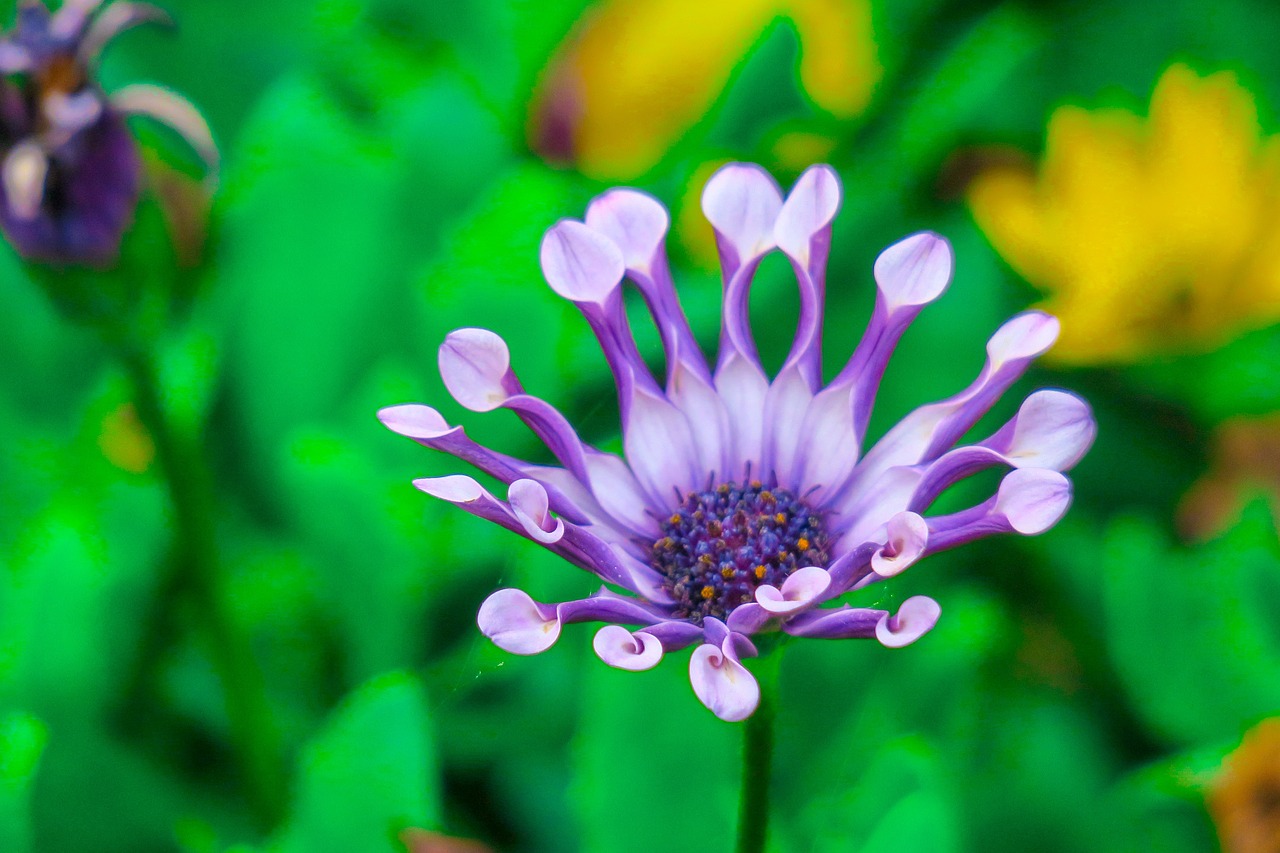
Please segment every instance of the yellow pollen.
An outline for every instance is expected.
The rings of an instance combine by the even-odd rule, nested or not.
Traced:
[[[807,551],[810,546],[809,539],[802,537],[797,541],[797,546],[800,551]]]
[[[784,524],[787,518],[785,513],[779,512],[774,517],[775,521],[779,524]]]
[[[709,585],[702,587],[700,594],[705,601],[711,599],[714,595],[714,588]]]
[[[669,522],[673,525],[680,523],[681,518],[679,514],[674,514],[669,518]]]
[[[754,573],[757,579],[762,579],[766,573],[767,569],[765,565],[761,564],[755,568]]]
[[[721,574],[723,578],[727,579],[731,579],[734,575],[734,569],[731,567],[726,567],[721,570]]]

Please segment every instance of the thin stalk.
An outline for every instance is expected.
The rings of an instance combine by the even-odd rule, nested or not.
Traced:
[[[738,853],[764,853],[767,839],[770,804],[770,788],[775,731],[775,717],[777,702],[777,683],[781,649],[774,649],[772,653],[764,655],[755,673],[761,689],[760,703],[755,713],[743,723],[743,747],[742,772],[737,849]]]
[[[161,586],[170,592],[184,591],[190,596],[207,637],[212,662],[222,688],[235,753],[251,809],[264,828],[274,825],[282,817],[285,788],[280,758],[261,674],[255,665],[247,638],[238,633],[221,586],[214,526],[212,477],[199,446],[198,437],[178,428],[168,416],[161,399],[159,378],[149,353],[131,342],[119,342],[119,350],[134,386],[134,404],[155,445],[157,460],[170,498],[174,525],[174,564]]]

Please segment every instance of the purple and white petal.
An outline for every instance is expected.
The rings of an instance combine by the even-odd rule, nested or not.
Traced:
[[[890,615],[887,611],[865,608],[855,608],[845,605],[838,608],[810,610],[789,619],[783,625],[783,631],[791,636],[827,639],[868,639],[876,636],[877,626]]]
[[[573,302],[602,304],[618,289],[625,271],[625,262],[621,252],[611,239],[582,223],[563,219],[547,232],[541,244],[541,265],[545,278],[557,294]]]
[[[825,569],[817,566],[809,566],[795,571],[784,580],[780,588],[766,584],[756,588],[756,601],[761,608],[773,616],[783,616],[792,614],[818,603],[831,584],[831,577]]]
[[[665,208],[650,195],[630,188],[619,188],[610,190],[594,199],[588,206],[585,217],[585,225],[608,238],[620,252],[627,272],[649,273],[655,258],[662,248],[670,223],[670,218]]]
[[[940,607],[937,602],[927,596],[914,596],[904,601],[895,615],[885,614],[875,626],[875,638],[883,645],[890,648],[900,648],[913,643],[935,626],[940,616]]]
[[[603,662],[611,666],[630,671],[642,671],[650,669],[657,665],[663,657],[664,650],[661,642],[651,634],[644,631],[632,632],[622,626],[614,625],[606,625],[597,632],[593,641],[593,649]]]
[[[449,392],[460,404],[473,411],[486,412],[500,407],[513,396],[523,393],[523,389],[511,368],[509,348],[502,338],[489,330],[477,328],[462,328],[449,333],[438,350],[438,364],[441,376]]]
[[[1082,398],[1064,391],[1047,389],[1034,392],[1024,401],[1017,415],[982,445],[996,451],[1008,459],[1009,464],[1015,467],[1044,468],[1060,471],[1070,470],[1086,453],[1096,437],[1097,426],[1090,407]]]
[[[483,603],[478,613],[477,622],[481,632],[503,650],[520,655],[537,654],[553,646],[560,634],[561,622],[552,606],[537,603],[526,593],[520,590],[508,588],[493,592]]]
[[[775,245],[774,230],[783,202],[781,191],[771,175],[755,164],[730,163],[718,170],[707,183],[702,196],[702,210],[715,231],[724,275],[727,281],[743,266],[771,251]]]
[[[513,513],[529,537],[543,544],[551,544],[557,542],[564,536],[565,528],[564,522],[551,516],[547,491],[543,485],[532,479],[521,479],[511,484],[508,493],[508,503]]]
[[[881,577],[888,578],[900,573],[911,566],[925,553],[928,541],[928,525],[921,516],[913,512],[901,512],[892,517],[886,525],[886,537],[884,545],[872,555],[870,564],[873,571]]]
[[[705,643],[694,650],[690,659],[690,680],[696,697],[719,718],[728,722],[736,722],[746,719],[757,709],[760,699],[759,685],[749,671],[740,663],[733,638],[728,636],[721,644]]]

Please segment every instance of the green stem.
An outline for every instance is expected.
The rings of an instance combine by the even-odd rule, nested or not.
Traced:
[[[175,531],[175,559],[169,575],[162,581],[161,589],[190,594],[207,636],[212,662],[222,687],[233,744],[251,809],[265,829],[276,824],[283,814],[284,777],[262,678],[254,662],[247,638],[238,632],[221,586],[214,519],[212,477],[199,446],[198,437],[172,423],[160,397],[160,382],[150,353],[132,342],[117,342],[134,387],[134,400],[139,416],[154,441],[157,459],[170,497]]]
[[[754,672],[762,693],[756,712],[744,722],[741,794],[740,800],[737,853],[763,853],[767,840],[770,792],[777,698],[777,684],[781,649],[775,649],[760,658],[761,665]]]

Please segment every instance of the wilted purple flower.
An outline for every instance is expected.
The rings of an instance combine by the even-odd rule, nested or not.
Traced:
[[[509,486],[505,502],[463,474],[416,480],[417,487],[542,544],[612,586],[582,600],[546,605],[515,589],[498,590],[480,607],[479,626],[501,649],[531,655],[551,647],[565,623],[601,621],[593,646],[605,663],[631,671],[650,668],[671,651],[696,643],[689,671],[696,696],[722,720],[744,720],[759,703],[759,686],[741,661],[758,653],[750,637],[766,630],[814,638],[874,638],[889,648],[908,645],[933,627],[941,610],[928,596],[909,597],[895,612],[827,603],[902,571],[927,555],[996,533],[1040,534],[1056,523],[1070,505],[1071,485],[1063,473],[1081,458],[1095,437],[1095,422],[1085,401],[1061,390],[1040,390],[1028,397],[1015,417],[980,443],[953,447],[1058,334],[1057,320],[1038,311],[1017,315],[991,336],[984,369],[967,389],[946,400],[918,408],[863,453],[865,433],[877,387],[897,341],[922,307],[942,295],[952,276],[952,252],[946,240],[929,232],[913,235],[883,251],[874,266],[878,302],[868,328],[844,369],[823,387],[820,353],[826,261],[841,188],[829,166],[809,168],[785,199],[771,177],[756,165],[729,164],[711,178],[702,206],[716,233],[726,293],[718,363],[709,367],[679,306],[663,249],[669,218],[661,204],[634,189],[613,189],[592,201],[583,222],[564,219],[547,232],[541,250],[542,269],[553,290],[577,304],[600,341],[619,391],[625,459],[584,444],[556,408],[525,392],[510,366],[508,348],[495,333],[475,328],[453,331],[440,348],[439,365],[446,385],[461,405],[476,411],[509,408],[547,445],[561,466],[539,466],[483,448],[426,405],[397,405],[379,412],[388,428],[465,461]],[[800,287],[800,316],[795,343],[772,382],[761,367],[748,321],[748,291],[761,258],[776,249],[789,257]],[[665,389],[648,370],[635,346],[623,309],[623,277],[640,289],[661,333],[667,364]],[[951,515],[921,516],[944,490],[961,479],[996,465],[1011,469],[991,499]]]
[[[0,37],[0,206],[0,225],[21,256],[29,259],[65,263],[102,264],[116,257],[123,232],[133,217],[140,189],[140,156],[124,119],[133,114],[147,115],[175,129],[212,165],[217,152],[204,119],[186,101],[159,87],[144,84],[130,85],[108,97],[95,79],[97,59],[107,43],[124,30],[145,22],[168,22],[164,12],[143,3],[118,2],[101,9],[102,0],[68,0],[54,14],[39,0],[20,0],[15,27]]]

